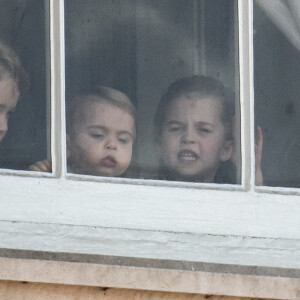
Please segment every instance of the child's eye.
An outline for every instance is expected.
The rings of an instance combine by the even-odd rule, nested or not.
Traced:
[[[168,131],[171,132],[175,132],[173,133],[180,132],[181,132],[182,128],[183,127],[177,126],[172,126],[174,127],[169,127]]]
[[[199,134],[200,133],[207,134],[212,132],[212,130],[208,128],[205,128],[201,127],[199,128],[198,129]]]
[[[128,140],[126,139],[120,138],[118,139],[120,143],[124,144],[128,143]]]
[[[118,138],[118,141],[122,144],[126,144],[130,142],[129,138]]]
[[[105,136],[103,134],[95,133],[91,133],[90,136],[95,139],[101,139]]]

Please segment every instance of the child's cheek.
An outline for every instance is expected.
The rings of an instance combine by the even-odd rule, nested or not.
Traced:
[[[126,159],[129,163],[131,162],[132,154],[132,150],[133,146],[132,143],[128,143],[130,144],[125,145],[124,151],[124,155],[126,158]]]
[[[94,163],[100,158],[101,154],[101,152],[100,147],[96,147],[98,146],[94,143],[89,143],[88,145],[87,143],[84,149],[84,154],[90,162]]]

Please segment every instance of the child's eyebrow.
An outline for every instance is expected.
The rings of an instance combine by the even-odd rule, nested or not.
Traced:
[[[106,132],[108,131],[108,128],[104,126],[96,125],[91,125],[86,128],[88,129],[95,129],[102,130]],[[130,132],[125,130],[120,130],[122,131],[118,131],[118,132],[119,135],[123,134],[127,134],[131,136],[132,138],[133,136],[134,135]]]
[[[169,121],[165,124],[168,125],[181,125],[184,123],[179,121],[173,120],[170,121]]]
[[[214,127],[215,125],[211,123],[207,122],[206,122],[200,121],[202,122],[196,122],[196,125],[199,126],[209,126]]]
[[[178,125],[182,126],[184,123],[184,122],[172,120],[166,123],[167,126]],[[215,125],[211,123],[207,122],[199,121],[200,122],[196,122],[195,125],[198,126],[206,126],[215,127]]]
[[[107,132],[107,128],[103,126],[97,125],[91,125],[86,128],[88,129],[95,129],[106,130]]]

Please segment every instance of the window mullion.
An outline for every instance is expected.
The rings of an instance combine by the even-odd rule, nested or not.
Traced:
[[[50,26],[51,30],[50,33],[51,55],[51,107],[52,105],[51,114],[51,136],[52,142],[51,146],[52,152],[53,173],[55,177],[64,177],[66,172],[66,145],[65,122],[65,83],[64,81],[65,75],[64,40],[64,5],[63,0],[50,0]]]
[[[241,142],[242,164],[242,185],[247,189],[254,189],[255,181],[255,161],[254,146],[255,148],[254,139],[254,104],[253,64],[253,5],[252,1],[240,1],[238,3],[239,25],[239,52],[240,74],[240,88],[241,110]]]

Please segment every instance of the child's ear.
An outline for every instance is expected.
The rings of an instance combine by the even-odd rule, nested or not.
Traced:
[[[71,143],[69,134],[66,134],[66,145],[67,151],[66,149],[67,153],[67,157],[68,159],[70,155]]]
[[[232,139],[227,139],[226,141],[225,139],[223,146],[220,159],[223,162],[228,160],[231,159],[232,155],[233,155],[233,151],[234,143]]]

